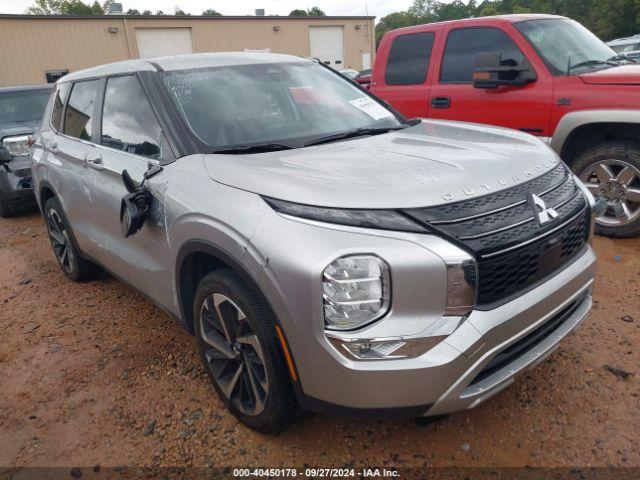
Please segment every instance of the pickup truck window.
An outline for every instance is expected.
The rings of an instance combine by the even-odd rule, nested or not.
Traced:
[[[435,36],[433,32],[425,32],[399,36],[392,43],[385,73],[385,83],[388,85],[412,85],[424,83],[427,75],[430,58],[434,42]]]
[[[498,52],[502,53],[502,64],[506,66],[522,66],[528,64],[523,54],[513,40],[501,29],[484,27],[482,28],[465,28],[452,30],[448,37],[443,58],[440,79],[440,83],[472,83],[475,60],[475,56],[480,53]]]
[[[534,48],[541,57],[553,75],[557,76],[569,73],[580,73],[587,69],[600,69],[612,66],[607,60],[616,55],[614,51],[587,29],[577,22],[567,19],[528,20],[514,25]],[[571,66],[578,67],[572,72]]]

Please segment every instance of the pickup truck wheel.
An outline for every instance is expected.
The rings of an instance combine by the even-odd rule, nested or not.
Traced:
[[[602,235],[613,237],[632,237],[640,235],[640,144],[633,141],[611,141],[588,150],[578,157],[572,165],[573,169],[595,197],[599,196],[607,200],[607,208],[604,214],[596,219],[596,232]]]
[[[53,197],[46,201],[43,211],[50,240],[56,259],[65,274],[74,281],[81,281],[90,279],[96,276],[100,269],[93,263],[83,258],[80,254],[63,211],[62,207],[57,198]]]
[[[259,294],[231,270],[222,269],[205,276],[197,287],[194,303],[195,332],[202,360],[218,395],[232,413],[243,423],[253,429],[264,432],[279,432],[290,423],[296,410],[296,400],[289,380],[287,366],[279,349],[274,319]]]

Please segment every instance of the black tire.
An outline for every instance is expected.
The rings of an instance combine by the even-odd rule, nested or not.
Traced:
[[[57,198],[53,197],[45,202],[43,209],[43,215],[56,260],[65,274],[72,280],[78,282],[94,278],[100,271],[99,267],[90,261],[84,258],[78,248],[64,211],[60,203]]]
[[[275,320],[260,293],[248,285],[232,270],[220,269],[205,276],[200,282],[196,291],[193,308],[195,333],[201,357],[210,378],[220,398],[231,412],[241,422],[252,429],[267,433],[279,432],[290,424],[297,410],[297,404],[288,373],[288,369],[280,348],[275,327]],[[207,330],[207,336],[216,335],[235,358],[219,356],[221,350],[213,348],[204,337]],[[230,317],[234,311],[239,311],[245,316],[233,326],[231,320],[225,321],[224,331],[218,327],[223,325],[214,323],[224,309],[223,317]],[[250,345],[239,340],[249,336],[258,338],[260,352]],[[256,369],[268,388],[256,390]],[[217,309],[211,309],[209,303],[214,298],[227,298]],[[225,387],[231,394],[225,393],[222,382],[226,378],[237,376],[238,380],[231,385],[233,380],[228,380]],[[246,402],[240,402],[243,392],[247,398]],[[262,394],[260,401],[251,401]],[[256,413],[247,413],[252,408]],[[257,403],[262,409],[258,410]],[[241,314],[234,317],[241,318]]]
[[[571,166],[577,176],[581,178],[594,194],[602,196],[610,200],[608,209],[603,216],[596,220],[596,233],[609,237],[622,238],[637,237],[640,233],[640,190],[640,143],[632,140],[617,140],[601,144],[585,151],[572,162]],[[607,182],[602,183],[595,170],[598,165],[606,165],[612,173],[619,176],[625,166],[629,167],[629,171],[636,173],[629,185],[623,188],[625,193],[621,198],[613,198],[620,195],[621,184],[613,185],[613,191]],[[628,211],[639,213],[630,217],[634,220],[628,221],[623,217],[615,218],[618,214],[615,209],[622,207],[621,203],[625,204]]]

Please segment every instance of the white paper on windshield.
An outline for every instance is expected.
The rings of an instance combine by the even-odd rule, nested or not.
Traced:
[[[351,104],[368,115],[375,120],[379,120],[384,118],[393,117],[392,113],[376,102],[368,97],[360,97],[360,98],[350,101]]]

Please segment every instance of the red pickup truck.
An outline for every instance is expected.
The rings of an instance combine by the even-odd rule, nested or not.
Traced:
[[[386,34],[380,44],[372,75],[371,92],[385,100],[406,116],[466,121],[507,127],[531,133],[550,145],[573,169],[593,193],[607,200],[607,210],[596,222],[599,233],[619,237],[640,235],[640,64],[620,56],[579,23],[563,17],[547,15],[509,15],[437,23],[399,29]]]

